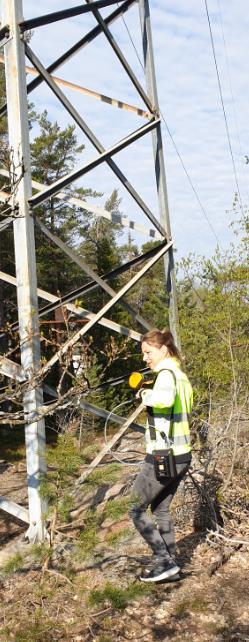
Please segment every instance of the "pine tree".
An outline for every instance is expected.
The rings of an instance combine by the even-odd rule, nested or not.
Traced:
[[[40,127],[40,132],[31,145],[32,171],[32,176],[34,180],[47,185],[51,184],[72,170],[78,158],[83,153],[84,145],[78,145],[74,126],[68,125],[63,131],[57,123],[51,123],[48,118],[46,110],[42,115],[37,117],[37,121]],[[36,247],[38,282],[40,287],[54,293],[60,292],[62,295],[87,280],[82,271],[51,241],[44,236],[40,231],[36,231]],[[71,205],[66,202],[70,196],[93,196],[97,194],[89,190],[78,189],[74,186],[69,186],[63,190],[65,194],[65,202],[53,197],[35,210],[35,214],[43,221],[50,231],[71,247],[77,247],[82,234],[88,226],[88,212]]]

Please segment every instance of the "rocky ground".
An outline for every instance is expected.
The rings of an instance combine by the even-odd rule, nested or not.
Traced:
[[[70,489],[75,501],[70,523],[63,523],[58,519],[55,525],[53,547],[32,545],[24,541],[25,526],[9,516],[1,514],[0,589],[1,598],[0,629],[0,642],[118,642],[129,640],[148,642],[172,640],[176,642],[244,642],[249,641],[249,547],[239,544],[222,546],[206,540],[207,532],[201,529],[201,521],[196,518],[198,498],[190,478],[180,487],[173,506],[177,535],[177,551],[181,572],[180,581],[152,585],[139,582],[139,573],[148,558],[149,550],[135,531],[127,515],[127,500],[136,469],[121,465],[118,470],[107,460],[100,468],[101,472],[97,482]],[[23,463],[8,465],[2,461],[1,473],[2,493],[23,504],[27,502],[25,473]]]

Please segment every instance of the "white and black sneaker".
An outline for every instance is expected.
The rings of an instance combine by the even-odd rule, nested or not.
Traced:
[[[167,560],[156,561],[153,567],[149,569],[145,569],[140,576],[140,580],[146,582],[157,582],[168,579],[175,579],[173,580],[179,579],[179,573],[180,569],[172,559],[165,559]]]

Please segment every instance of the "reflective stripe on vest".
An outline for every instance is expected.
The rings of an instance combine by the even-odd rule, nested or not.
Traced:
[[[189,422],[190,417],[189,413],[176,413],[168,414],[164,413],[161,409],[161,411],[153,414],[152,416],[155,418],[155,417],[160,418],[164,418],[174,423],[181,422]]]

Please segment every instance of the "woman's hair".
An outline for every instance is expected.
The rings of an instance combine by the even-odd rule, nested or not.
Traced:
[[[149,331],[142,336],[141,343],[146,342],[151,345],[161,348],[164,344],[167,348],[170,356],[175,357],[181,361],[181,356],[179,351],[175,344],[173,335],[170,330],[164,329],[162,331],[155,329]]]

